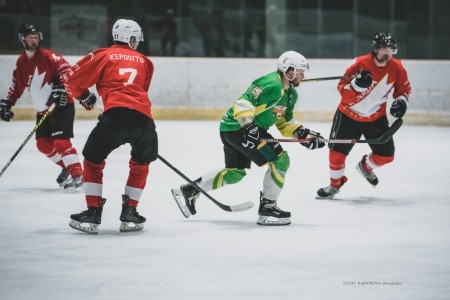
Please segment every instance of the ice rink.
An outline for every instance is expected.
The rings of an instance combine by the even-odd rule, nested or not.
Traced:
[[[225,204],[238,204],[252,200],[256,206],[246,212],[225,212],[202,195],[197,202],[197,215],[184,219],[169,191],[183,183],[183,179],[158,160],[151,164],[149,177],[138,211],[147,218],[144,230],[136,233],[119,233],[121,198],[128,173],[129,145],[123,146],[111,154],[107,161],[104,179],[104,196],[107,200],[98,237],[72,230],[68,225],[70,214],[85,210],[84,194],[66,194],[54,182],[60,170],[36,150],[34,136],[0,179],[0,300],[95,299],[224,299],[409,299],[450,299],[450,128],[413,126],[404,125],[395,135],[396,161],[376,171],[380,181],[377,188],[372,187],[355,171],[355,165],[370,148],[365,144],[356,144],[347,161],[346,174],[349,180],[335,200],[315,200],[316,189],[328,184],[328,153],[327,148],[311,151],[297,144],[282,144],[291,157],[291,165],[279,203],[279,207],[292,213],[292,225],[282,227],[264,227],[256,225],[259,193],[266,168],[253,167],[241,183],[211,192],[212,196]],[[223,167],[223,154],[218,132],[218,121],[157,121],[160,155],[192,179]],[[0,122],[0,167],[4,166],[35,125],[32,121]],[[80,152],[96,121],[76,121],[74,144]],[[307,127],[328,136],[331,123],[304,123]]]

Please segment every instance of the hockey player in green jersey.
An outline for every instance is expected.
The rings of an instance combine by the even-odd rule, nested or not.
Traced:
[[[284,211],[278,207],[277,202],[285,181],[290,162],[288,154],[279,143],[267,143],[260,140],[274,138],[266,131],[274,124],[283,136],[310,140],[301,144],[309,149],[323,148],[325,144],[321,135],[304,127],[292,117],[298,95],[296,90],[304,76],[304,72],[310,68],[304,56],[294,51],[287,51],[278,58],[278,70],[255,80],[247,90],[227,111],[220,124],[220,136],[224,146],[225,167],[210,175],[201,177],[196,180],[197,185],[206,191],[217,189],[229,184],[234,184],[242,180],[246,174],[246,169],[250,169],[252,160],[258,166],[269,165],[263,181],[263,190],[260,195],[259,217],[256,224],[263,225],[290,225],[290,212]],[[196,213],[195,203],[200,193],[192,184],[181,185],[180,189],[172,191],[183,214],[187,217]]]

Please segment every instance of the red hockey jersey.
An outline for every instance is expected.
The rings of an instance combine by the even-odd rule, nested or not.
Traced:
[[[387,62],[385,67],[379,68],[375,63],[372,54],[368,54],[356,58],[353,64],[346,70],[345,75],[354,75],[363,69],[371,72],[373,80],[372,84],[365,92],[358,92],[353,89],[350,83],[352,79],[341,79],[338,85],[338,89],[342,97],[338,109],[347,116],[357,121],[366,122],[372,121],[386,115],[386,106],[388,97],[393,89],[393,99],[401,97],[407,101],[411,92],[411,88],[406,71],[401,61],[393,58]]]
[[[145,56],[125,45],[114,45],[109,48],[104,48],[98,49],[89,54],[72,67],[65,77],[65,83],[67,91],[75,98],[79,99],[87,89],[95,84],[98,92],[102,99],[105,111],[114,107],[126,107],[140,112],[152,118],[151,109],[151,103],[148,95],[148,91],[153,74],[154,68],[153,63]]]
[[[13,71],[12,84],[8,92],[7,98],[13,106],[23,94],[26,88],[29,90],[33,104],[39,113],[49,108],[48,100],[52,90],[53,84],[56,80],[62,81],[63,74],[70,70],[70,66],[66,60],[59,54],[47,49],[38,48],[32,58],[28,58],[25,51],[20,55],[17,61],[15,70]],[[68,103],[73,103],[73,99],[68,96]]]

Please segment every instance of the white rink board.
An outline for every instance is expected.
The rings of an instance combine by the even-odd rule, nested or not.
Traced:
[[[151,57],[155,67],[155,71],[149,93],[155,108],[179,107],[184,108],[192,107],[197,108],[216,108],[225,109],[244,92],[253,80],[276,69],[276,59],[246,58],[181,58]],[[450,61],[426,60],[405,60],[404,63],[407,68],[412,87],[412,91],[408,113],[450,115],[450,87],[447,82],[450,77]],[[336,88],[338,80],[303,83],[299,89],[300,101],[296,108],[300,111],[315,112],[334,112],[340,99]],[[347,67],[352,63],[352,59],[309,59],[310,71],[305,74],[307,78],[338,76],[343,75]],[[11,77],[18,55],[0,55],[0,97],[4,98],[11,84]],[[30,106],[31,102],[27,93],[17,106]],[[69,63],[75,64],[82,56],[65,56]]]

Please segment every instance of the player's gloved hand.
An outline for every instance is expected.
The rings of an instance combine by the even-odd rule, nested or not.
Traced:
[[[94,93],[93,93],[88,90],[86,90],[79,100],[79,102],[85,109],[89,111],[93,109],[97,99]]]
[[[356,77],[352,80],[352,84],[353,88],[357,91],[361,91],[364,90],[369,87],[372,83],[372,75],[370,71],[366,70],[361,70],[360,72],[356,74]]]
[[[55,103],[56,107],[62,107],[66,106],[67,102],[67,94],[66,89],[65,89],[63,84],[56,84],[56,82],[53,86],[52,91],[50,96],[50,100]]]
[[[243,146],[252,149],[257,145],[259,144],[260,135],[259,134],[259,128],[256,124],[252,122],[242,127],[241,129],[243,132],[245,140],[245,143],[242,143]]]
[[[403,99],[396,99],[392,104],[390,110],[390,114],[396,118],[402,118],[406,112],[407,108],[407,104],[405,100]]]
[[[0,118],[4,121],[8,122],[14,117],[14,113],[11,110],[12,105],[10,101],[3,99],[1,99],[0,102]]]
[[[311,139],[309,140],[311,141],[299,143],[305,147],[310,150],[314,150],[318,148],[321,148],[325,146],[324,138],[318,132],[312,131],[305,127],[301,126],[294,131],[294,136],[295,136],[299,139]]]

